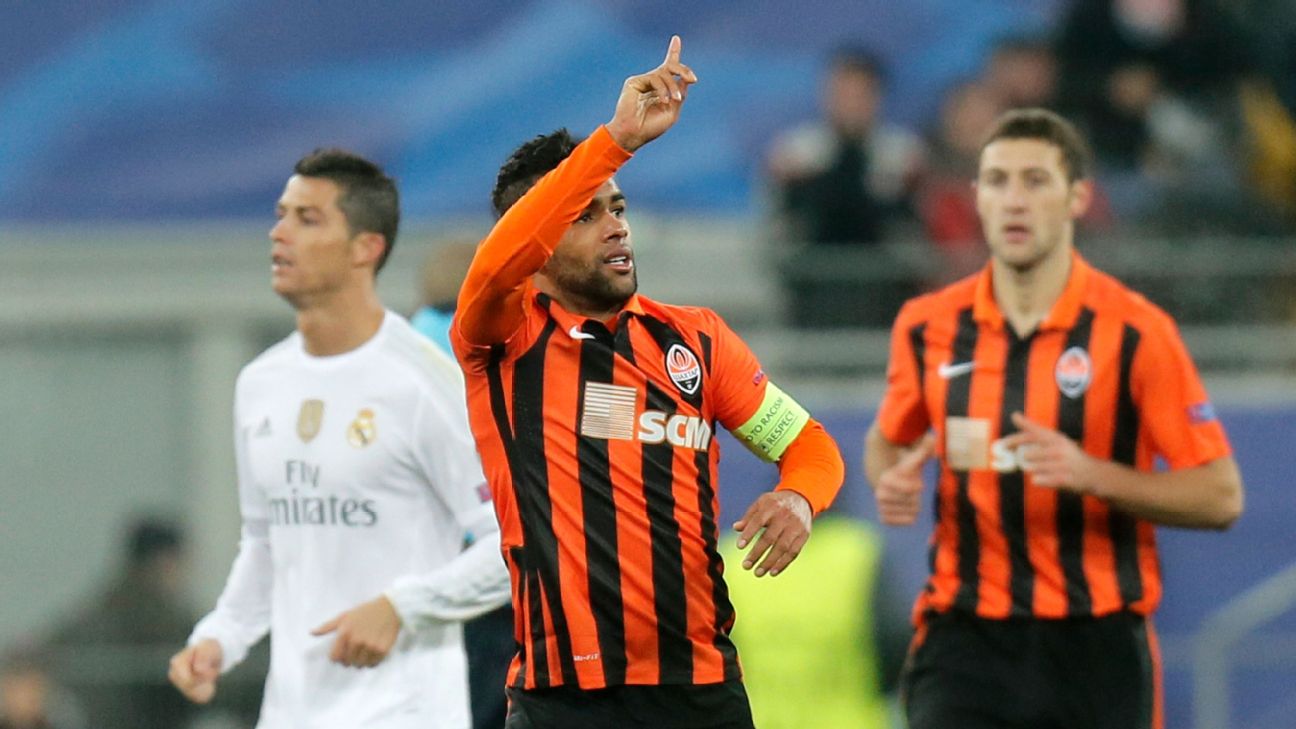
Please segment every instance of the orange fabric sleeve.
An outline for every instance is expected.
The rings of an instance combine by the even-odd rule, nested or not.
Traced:
[[[811,418],[797,437],[788,446],[778,464],[781,479],[775,490],[791,490],[805,497],[809,502],[815,515],[830,506],[844,481],[845,469],[837,444],[818,421]]]
[[[1167,315],[1161,314],[1141,328],[1142,339],[1134,358],[1132,377],[1132,394],[1137,402],[1143,434],[1150,439],[1153,450],[1163,456],[1172,469],[1194,467],[1231,454],[1231,449],[1222,426],[1217,419],[1195,366],[1172,321]]]
[[[559,166],[546,174],[502,216],[478,248],[460,291],[452,336],[456,332],[470,345],[487,345],[507,341],[521,326],[524,320],[523,301],[532,276],[545,264],[570,226],[586,208],[597,191],[632,155],[617,145],[602,125],[575,149]]]
[[[877,420],[881,434],[891,443],[902,445],[910,444],[925,433],[930,426],[929,416],[924,397],[914,349],[910,337],[910,331],[918,321],[916,301],[910,301],[903,306],[892,328],[887,373],[887,387],[877,415]]]

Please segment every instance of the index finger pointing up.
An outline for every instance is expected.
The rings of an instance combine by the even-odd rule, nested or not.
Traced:
[[[673,35],[669,44],[665,59],[665,64],[669,65],[679,63],[681,47],[681,38],[677,35]]]

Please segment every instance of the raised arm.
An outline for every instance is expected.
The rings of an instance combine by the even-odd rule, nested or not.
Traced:
[[[527,193],[505,212],[478,249],[459,295],[455,331],[470,345],[483,346],[507,341],[520,327],[524,319],[522,305],[532,276],[545,264],[572,223],[580,216],[600,186],[640,147],[664,133],[677,120],[690,84],[697,80],[692,71],[680,62],[680,39],[673,36],[664,62],[652,71],[626,79],[611,120],[579,145],[558,167],[541,177]]]

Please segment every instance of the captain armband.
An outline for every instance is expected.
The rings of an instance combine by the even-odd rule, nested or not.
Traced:
[[[732,432],[740,441],[760,459],[774,463],[779,460],[788,446],[799,434],[810,419],[808,411],[771,382],[767,382],[763,401],[753,416]]]

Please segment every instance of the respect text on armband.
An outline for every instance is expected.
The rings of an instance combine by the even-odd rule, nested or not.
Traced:
[[[747,447],[758,455],[769,460],[777,460],[790,441],[796,437],[809,418],[809,414],[794,400],[773,385],[769,383],[764,401],[755,415],[735,431]]]

